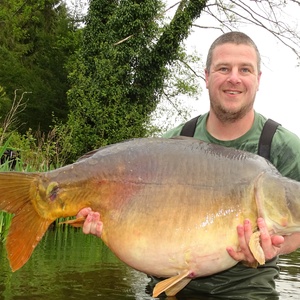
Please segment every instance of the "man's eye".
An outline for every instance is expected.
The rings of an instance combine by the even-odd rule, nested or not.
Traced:
[[[221,67],[219,70],[219,71],[224,72],[228,72],[228,68],[224,67]]]
[[[241,71],[243,73],[247,73],[251,71],[247,68],[242,68]]]

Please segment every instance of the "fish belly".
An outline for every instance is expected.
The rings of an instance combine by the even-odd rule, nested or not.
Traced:
[[[227,254],[226,247],[231,246],[237,249],[238,245],[236,227],[244,221],[244,207],[238,204],[239,200],[234,198],[232,192],[224,192],[224,189],[199,189],[199,186],[186,186],[158,185],[149,186],[149,184],[141,188],[137,194],[131,198],[130,205],[126,205],[121,209],[109,213],[104,221],[104,228],[103,237],[109,247],[119,258],[132,267],[143,272],[160,277],[170,277],[179,273],[183,270],[189,270],[193,277],[206,276],[232,267],[236,262]],[[248,217],[255,219],[255,211]]]

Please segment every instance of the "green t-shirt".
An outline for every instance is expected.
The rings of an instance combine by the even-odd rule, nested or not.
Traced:
[[[300,140],[297,135],[294,134],[283,127],[279,126],[273,137],[271,148],[270,159],[271,163],[275,166],[282,175],[296,180],[300,181]],[[258,153],[258,145],[260,136],[264,125],[267,119],[259,113],[255,112],[255,119],[252,128],[242,136],[237,139],[229,141],[222,141],[215,138],[207,131],[206,124],[208,113],[201,116],[198,121],[195,132],[194,137],[203,141],[234,148],[254,153]],[[164,138],[169,138],[180,135],[181,130],[184,124],[181,124],[163,135]]]
[[[249,299],[257,295],[258,299],[266,295],[277,295],[274,279],[278,276],[279,269],[277,265],[277,258],[276,258],[255,269],[247,267],[240,263],[230,269],[214,275],[195,279],[191,281],[183,291],[199,294],[221,295],[232,299]],[[271,146],[270,161],[277,169],[284,176],[300,181],[300,140],[297,136],[281,126],[279,126],[274,135]],[[259,140],[264,124],[267,119],[259,113],[255,112],[254,124],[250,130],[242,136],[237,139],[229,141],[222,141],[217,139],[210,135],[206,128],[206,124],[208,113],[201,116],[198,120],[194,136],[196,138],[208,142],[238,149],[254,153],[258,153],[258,146]],[[162,135],[165,139],[180,135],[184,123]]]

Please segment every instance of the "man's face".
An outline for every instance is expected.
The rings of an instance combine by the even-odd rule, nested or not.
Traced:
[[[232,121],[240,119],[248,112],[253,109],[253,105],[257,91],[259,87],[261,72],[258,72],[256,51],[253,47],[246,45],[239,45],[228,43],[216,47],[213,51],[212,60],[210,70],[205,70],[206,82],[206,86],[209,91],[211,109],[212,109],[220,120],[227,121]]]

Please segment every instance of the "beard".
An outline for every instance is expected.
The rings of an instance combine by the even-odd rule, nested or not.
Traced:
[[[233,123],[243,118],[247,113],[253,109],[254,99],[251,102],[243,106],[238,109],[230,109],[223,106],[216,101],[210,100],[210,105],[212,110],[220,121],[223,123]]]

